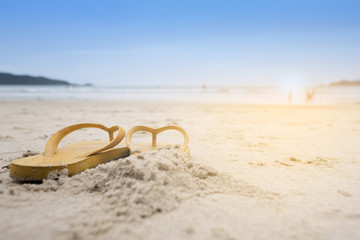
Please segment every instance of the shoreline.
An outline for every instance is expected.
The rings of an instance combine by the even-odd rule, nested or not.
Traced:
[[[248,104],[263,105],[285,105],[289,104],[298,105],[322,105],[345,104],[360,104],[359,88],[317,88],[311,101],[306,100],[306,93],[308,88],[291,89],[277,88],[211,88],[207,89],[197,88],[124,88],[81,87],[72,89],[53,87],[14,87],[0,88],[0,100],[15,99],[24,99],[63,100],[69,99],[78,100],[100,100],[143,101],[160,101],[200,103]]]

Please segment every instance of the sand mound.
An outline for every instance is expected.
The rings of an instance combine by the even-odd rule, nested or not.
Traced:
[[[256,192],[255,188],[249,187],[248,185],[232,179],[228,175],[220,174],[214,169],[194,163],[187,159],[186,155],[178,153],[174,150],[163,149],[156,152],[133,155],[120,160],[101,165],[93,169],[88,170],[72,177],[67,177],[66,171],[56,172],[52,172],[42,184],[25,184],[18,187],[24,187],[27,191],[38,192],[49,192],[56,191],[74,195],[86,192],[95,195],[101,195],[104,203],[106,201],[110,211],[115,213],[118,218],[129,221],[139,218],[144,218],[160,212],[167,212],[176,208],[183,200],[197,196],[203,196],[207,194],[226,192],[236,192],[248,195]]]
[[[10,207],[23,204],[30,194],[32,199],[39,199],[36,204],[52,209],[57,207],[62,210],[61,216],[66,218],[70,228],[82,236],[95,236],[108,231],[118,223],[140,221],[155,214],[165,213],[176,209],[185,200],[196,197],[203,197],[210,194],[223,193],[241,194],[249,197],[263,195],[261,191],[245,183],[234,179],[227,175],[219,173],[213,169],[193,162],[187,158],[185,154],[179,154],[174,149],[163,149],[156,152],[132,155],[126,158],[100,165],[96,168],[90,169],[72,177],[68,177],[66,171],[52,172],[42,184],[20,184],[12,182],[8,183],[9,192],[2,194],[15,199]],[[55,222],[59,219],[55,216],[51,216]],[[46,196],[46,201],[40,200]],[[73,208],[80,208],[74,212]]]

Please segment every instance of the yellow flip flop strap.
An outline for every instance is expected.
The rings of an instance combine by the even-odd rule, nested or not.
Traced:
[[[189,143],[189,139],[188,135],[184,129],[178,126],[166,126],[161,128],[155,129],[149,127],[143,126],[136,126],[132,128],[127,132],[126,140],[126,144],[129,146],[131,144],[131,140],[132,136],[135,132],[143,131],[150,132],[152,135],[152,146],[155,147],[156,147],[157,135],[162,132],[168,130],[175,130],[181,132],[184,137],[184,142],[183,146],[179,149],[179,152],[184,152],[187,148]]]
[[[85,157],[93,155],[112,148],[116,146],[117,144],[121,142],[125,135],[125,130],[119,126],[114,126],[110,128],[105,127],[105,126],[100,124],[86,123],[80,123],[82,124],[78,124],[72,125],[62,129],[53,135],[48,141],[45,146],[44,155],[44,156],[49,157],[54,155],[60,142],[66,135],[70,134],[70,133],[83,128],[98,128],[108,132],[110,141],[109,144],[108,144],[103,147],[94,150],[81,156],[81,157]],[[118,135],[114,138],[114,132],[115,132],[118,131]]]

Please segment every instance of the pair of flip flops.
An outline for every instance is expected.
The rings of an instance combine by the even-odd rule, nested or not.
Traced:
[[[178,126],[166,126],[161,128],[155,129],[143,126],[136,126],[129,130],[126,137],[126,144],[119,144],[125,136],[125,130],[119,126],[115,126],[108,128],[101,124],[85,123],[68,126],[60,130],[51,137],[46,144],[44,152],[41,154],[13,160],[10,165],[10,177],[20,180],[29,181],[39,181],[47,177],[50,172],[67,168],[69,177],[87,169],[112,160],[128,156],[132,152],[142,152],[151,151],[171,145],[171,144],[165,144],[157,143],[157,135],[162,132],[168,130],[176,130],[182,133],[184,137],[184,143],[182,147],[172,145],[174,147],[178,147],[178,151],[185,153],[189,156],[190,150],[188,147],[189,139],[187,134],[184,129]],[[103,140],[79,142],[71,144],[58,148],[59,144],[64,137],[72,132],[85,128],[99,128],[109,133],[109,141]],[[146,144],[132,144],[131,139],[133,134],[140,131],[144,131],[152,133],[152,143]],[[117,132],[116,136],[113,135]]]

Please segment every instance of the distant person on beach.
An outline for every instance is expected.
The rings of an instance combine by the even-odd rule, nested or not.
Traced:
[[[308,89],[306,92],[306,101],[308,102],[312,100],[313,100],[313,98],[315,94],[315,92],[316,92],[314,88],[312,89]]]
[[[290,103],[292,102],[292,92],[290,89],[288,97],[289,104]]]

